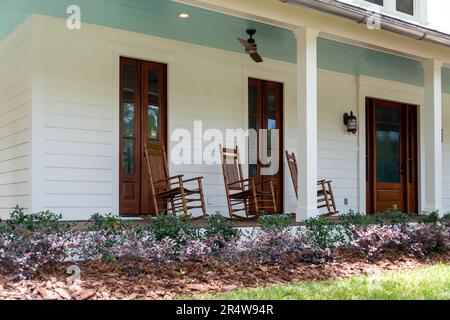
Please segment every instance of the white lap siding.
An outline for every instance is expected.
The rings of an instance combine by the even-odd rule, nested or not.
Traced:
[[[30,206],[31,150],[31,114],[32,92],[31,69],[31,56],[32,58],[30,24],[24,23],[8,37],[0,43],[0,219],[7,218],[13,207],[18,205],[28,210]]]
[[[443,94],[443,107],[442,114],[443,124],[442,122],[443,130],[443,178],[443,199],[442,203],[444,212],[450,212],[450,94]]]

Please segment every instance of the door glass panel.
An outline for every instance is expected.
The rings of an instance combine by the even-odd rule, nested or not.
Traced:
[[[136,100],[139,94],[138,89],[138,75],[137,66],[133,65],[124,65],[122,71],[122,120],[122,130],[121,134],[122,138],[122,155],[123,159],[122,163],[124,172],[130,174],[135,172],[136,134],[137,136],[136,127],[136,115],[137,109],[136,104]]]
[[[252,117],[256,118],[258,115],[258,87],[253,85],[249,87],[249,116]],[[254,126],[250,127],[256,129],[256,127],[252,127]]]
[[[269,89],[268,98],[268,117],[269,121],[271,120],[275,121],[276,117],[276,97],[277,99],[276,90],[274,89]],[[268,128],[270,129],[275,128],[270,125],[269,126]]]
[[[134,102],[135,98],[136,71],[135,67],[129,66],[125,66],[123,70],[123,101],[132,102]]]
[[[124,139],[123,142],[123,170],[128,173],[130,173],[134,172],[135,160],[134,162],[135,152],[135,140],[131,139]]]
[[[365,152],[366,160],[366,182],[369,182],[369,170],[370,166],[369,157],[369,149],[370,145],[369,144],[370,142],[369,138],[370,134],[368,132],[370,131],[367,131],[366,138],[366,148]],[[366,105],[366,122],[367,130],[369,130],[370,124],[369,110],[368,109]]]
[[[401,168],[400,151],[401,151],[400,140],[401,113],[399,109],[377,108],[376,111],[376,162],[377,182],[392,183],[400,183],[401,181],[400,166]]]
[[[275,152],[275,145],[272,145],[277,141],[274,141],[275,137],[276,137],[276,133],[275,129],[277,128],[276,115],[276,108],[277,106],[276,101],[277,97],[276,90],[274,89],[269,89],[268,96],[267,124],[268,134],[267,140],[268,144],[268,150],[267,154],[270,158]]]
[[[249,177],[256,177],[258,173],[257,159],[258,145],[258,141],[257,130],[259,129],[259,125],[258,121],[259,117],[258,112],[258,86],[254,85],[249,85],[249,129],[256,130],[249,133],[254,133],[249,135]]]
[[[135,135],[135,105],[132,103],[124,103],[123,106],[123,135],[126,137],[134,137]]]
[[[148,108],[148,119],[149,135],[149,139],[152,140],[159,140],[159,107],[157,106],[150,105]]]
[[[154,105],[158,106],[159,104],[159,75],[157,71],[151,70],[148,75],[148,97],[149,105]]]
[[[414,121],[413,112],[411,111],[409,112],[408,113],[408,147],[409,155],[408,153],[409,173],[409,181],[410,183],[414,183],[414,155],[415,151],[414,140],[415,125]]]
[[[258,129],[258,121],[257,117],[253,116],[250,116],[249,119],[249,129],[259,130]]]
[[[160,136],[159,129],[159,73],[153,69],[148,72],[148,101],[147,118],[148,132],[148,136],[151,141],[159,141]]]

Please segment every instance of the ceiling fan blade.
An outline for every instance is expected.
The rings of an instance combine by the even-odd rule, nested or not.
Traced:
[[[247,49],[245,50],[249,50],[253,48],[253,45],[251,44],[246,40],[238,38],[238,41]]]
[[[258,63],[262,63],[264,61],[262,57],[257,53],[253,53],[255,54],[250,54],[250,56],[254,61]]]
[[[263,60],[261,56],[256,52],[257,48],[255,43],[250,43],[250,42],[243,39],[238,38],[238,41],[245,47],[246,51],[255,62],[259,63],[263,62]]]
[[[246,40],[239,38],[236,39],[244,46],[247,46],[248,42]]]

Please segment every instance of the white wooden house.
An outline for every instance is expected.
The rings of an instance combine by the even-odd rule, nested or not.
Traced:
[[[436,210],[450,211],[450,29],[437,28],[429,14],[433,1],[416,0],[336,1],[300,0],[179,0],[75,0],[65,1],[2,0],[0,4],[0,218],[5,219],[16,204],[30,211],[50,210],[62,214],[65,220],[86,220],[94,213],[118,213],[126,217],[148,214],[145,205],[146,191],[142,181],[145,171],[141,147],[143,137],[165,139],[169,151],[176,143],[172,134],[181,128],[193,133],[200,122],[203,130],[249,129],[256,122],[275,126],[281,133],[279,184],[279,200],[285,212],[297,212],[298,219],[320,215],[316,207],[316,181],[320,178],[332,179],[338,210],[343,213],[352,210],[364,212],[380,211],[395,205],[411,213]],[[170,173],[203,176],[208,211],[227,213],[221,166],[202,163],[176,164],[169,154]],[[296,153],[299,164],[299,200],[295,195],[284,157],[285,150]],[[263,63],[254,63],[236,38],[247,38],[246,29],[253,29]],[[357,119],[357,135],[348,134],[343,115],[352,111]],[[197,141],[193,146],[193,154],[202,151],[208,141]],[[245,167],[246,174],[254,174],[250,165]]]

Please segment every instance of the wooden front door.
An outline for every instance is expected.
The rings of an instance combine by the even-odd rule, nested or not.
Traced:
[[[403,213],[418,213],[418,175],[417,114],[418,110],[417,106],[368,98],[366,102],[366,137],[367,187],[367,212],[372,213],[384,212],[396,208]]]
[[[147,165],[144,158],[144,142],[167,145],[167,66],[163,64],[126,58],[121,58],[120,65],[120,115],[121,119],[120,130],[120,215],[145,215],[152,212],[149,190],[149,179]]]
[[[277,211],[283,212],[283,114],[283,84],[274,82],[255,79],[249,79],[248,91],[249,99],[249,129],[253,129],[258,132],[260,129],[267,130],[267,147],[261,140],[259,135],[254,140],[250,139],[249,152],[249,177],[256,177],[261,181],[272,180],[275,187]],[[277,157],[278,163],[263,164],[257,156],[262,153]],[[278,170],[270,175],[262,175],[262,170],[271,166]],[[268,191],[268,184],[266,184],[261,191]],[[273,139],[274,144],[270,143]],[[278,140],[274,139],[278,136]]]

